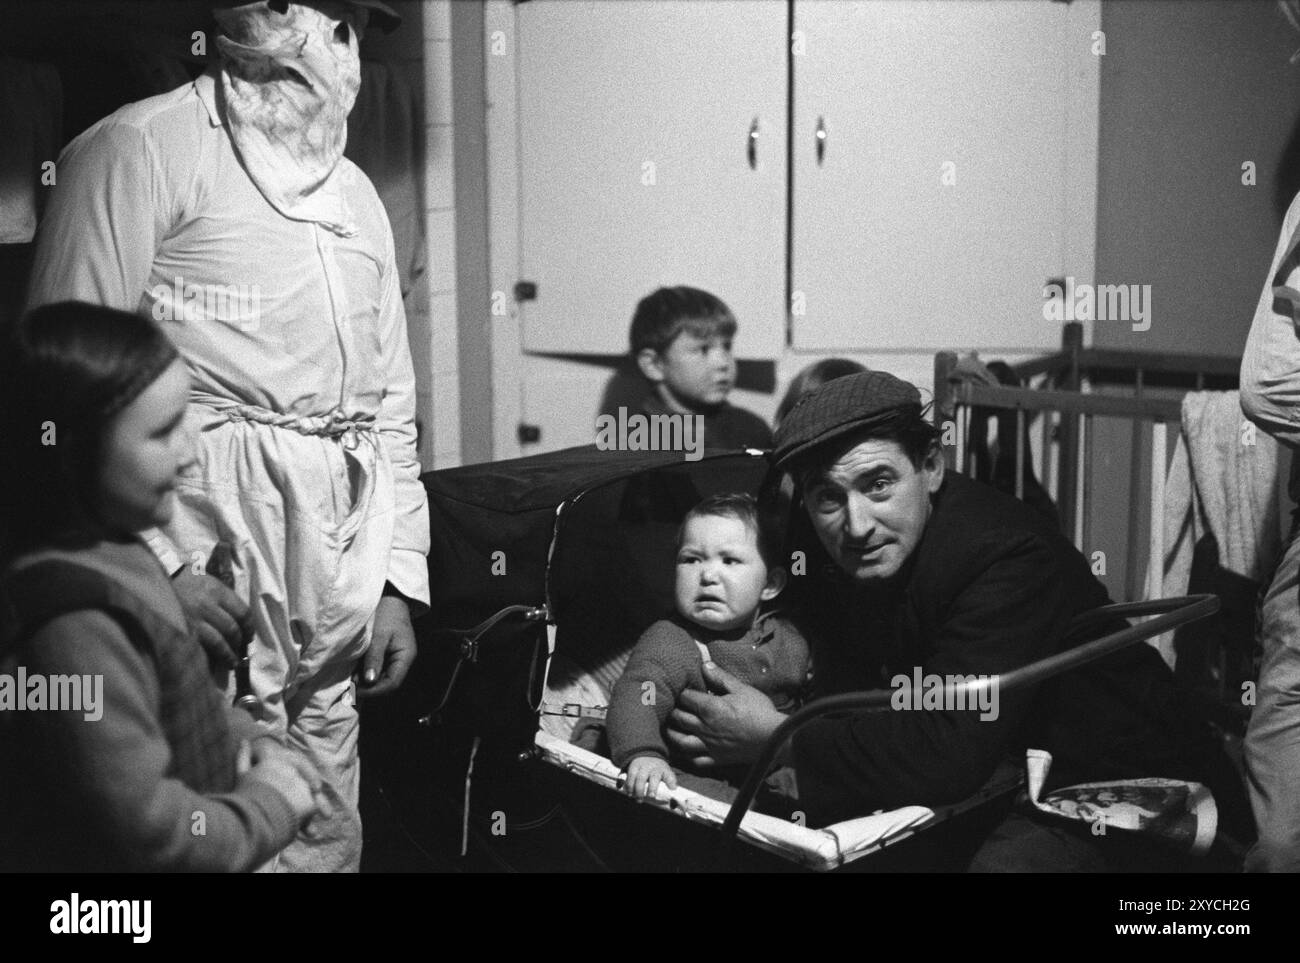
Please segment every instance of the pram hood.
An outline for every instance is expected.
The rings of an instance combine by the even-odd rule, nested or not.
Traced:
[[[437,624],[465,626],[511,604],[549,605],[557,624],[570,612],[587,607],[579,595],[611,581],[626,582],[635,571],[646,571],[645,556],[661,546],[645,540],[649,529],[673,531],[686,510],[707,494],[728,490],[758,491],[768,465],[759,452],[710,451],[697,461],[686,461],[680,452],[606,452],[590,446],[517,459],[430,472],[423,477],[430,505],[432,544],[429,559],[433,611]],[[671,584],[671,557],[652,574],[653,584]]]
[[[449,647],[445,639],[429,639],[440,631],[472,627],[509,606],[545,606],[554,629],[549,641],[577,665],[597,665],[608,650],[629,647],[647,626],[671,610],[675,540],[681,517],[703,497],[721,491],[757,491],[767,473],[767,460],[757,451],[708,451],[697,461],[687,461],[680,452],[606,452],[590,446],[505,461],[425,473],[431,521],[431,615],[420,630],[425,645],[444,658]],[[538,649],[546,639],[541,624],[506,620],[485,637],[480,667],[458,696],[458,710],[492,732],[508,732],[523,745],[531,743],[537,720],[528,710],[538,704],[545,655]]]

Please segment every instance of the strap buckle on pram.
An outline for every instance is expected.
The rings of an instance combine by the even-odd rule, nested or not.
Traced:
[[[541,708],[542,714],[571,718],[587,718],[605,720],[607,716],[607,708],[602,706],[588,706],[578,703],[565,703],[543,702]]]

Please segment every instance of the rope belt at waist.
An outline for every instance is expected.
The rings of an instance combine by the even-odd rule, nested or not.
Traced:
[[[357,419],[350,419],[337,409],[325,415],[297,415],[276,412],[254,405],[236,404],[217,409],[231,421],[250,421],[295,431],[303,435],[324,437],[339,440],[350,449],[355,448],[359,441],[359,434],[363,432],[373,432],[377,430],[373,416]]]

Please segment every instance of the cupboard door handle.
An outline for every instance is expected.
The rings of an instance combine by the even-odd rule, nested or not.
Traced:
[[[816,155],[818,167],[822,166],[826,147],[827,133],[824,121],[824,117],[819,116],[815,135],[816,141]]]
[[[751,169],[756,169],[757,157],[757,148],[759,133],[759,121],[756,115],[752,121],[748,134],[747,143],[747,153],[748,163]]]

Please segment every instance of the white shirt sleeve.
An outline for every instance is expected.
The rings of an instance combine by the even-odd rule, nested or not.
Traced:
[[[1300,328],[1282,300],[1275,301],[1274,279],[1300,222],[1300,194],[1287,211],[1274,255],[1260,295],[1243,356],[1240,378],[1240,395],[1243,412],[1252,421],[1280,442],[1293,448],[1300,447]],[[1300,270],[1293,270],[1282,282],[1290,287],[1300,288]]]
[[[163,178],[149,138],[142,129],[123,123],[100,123],[75,139],[63,152],[56,165],[54,191],[38,231],[27,301],[29,307],[67,300],[81,300],[132,312],[138,312],[158,248],[170,225],[170,202],[164,197]]]
[[[421,481],[415,422],[416,408],[416,386],[391,232],[385,218],[386,235],[384,272],[378,322],[381,341],[381,362],[385,385],[377,422],[392,468],[394,480],[395,523],[393,542],[386,578],[396,589],[423,609],[427,609],[430,599],[427,557],[430,547],[429,517],[426,492]]]
[[[173,205],[149,138],[144,131],[129,124],[102,122],[72,141],[56,163],[54,191],[39,228],[27,298],[28,308],[74,299],[132,312],[138,312],[158,248],[171,225]],[[175,574],[183,562],[175,545],[159,530],[144,532],[145,540],[169,574]]]

